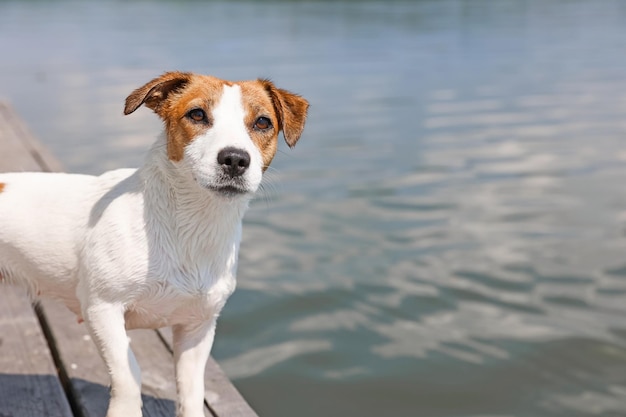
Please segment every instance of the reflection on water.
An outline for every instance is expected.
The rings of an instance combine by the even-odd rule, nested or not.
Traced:
[[[122,99],[134,88],[165,69],[197,70],[235,79],[270,75],[279,86],[297,91],[313,102],[308,127],[295,151],[281,151],[268,175],[268,183],[247,217],[238,288],[222,317],[214,353],[262,416],[562,416],[626,414],[626,197],[622,189],[626,172],[626,57],[626,9],[621,1],[434,1],[256,2],[64,3],[1,1],[0,6],[0,50],[7,59],[0,60],[0,93],[10,98],[33,129],[73,170],[91,172],[138,163],[160,123],[146,110],[121,118]]]

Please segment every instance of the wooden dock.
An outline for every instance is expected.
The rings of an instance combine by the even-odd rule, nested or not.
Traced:
[[[60,304],[45,301],[34,307],[21,290],[4,284],[0,289],[0,417],[105,417],[109,396],[109,379],[104,365],[84,325],[77,324],[75,316]],[[142,370],[143,417],[175,417],[175,385],[171,335],[168,331],[136,330],[129,332],[131,344]],[[60,171],[62,166],[31,134],[9,105],[0,103],[0,172],[17,171]],[[216,362],[210,358],[205,374],[205,417],[258,417],[225,375]]]

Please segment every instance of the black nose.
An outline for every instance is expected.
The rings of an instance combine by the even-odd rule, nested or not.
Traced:
[[[217,159],[218,163],[223,169],[226,174],[233,178],[242,175],[250,165],[250,154],[244,150],[232,147],[222,149],[218,154]]]

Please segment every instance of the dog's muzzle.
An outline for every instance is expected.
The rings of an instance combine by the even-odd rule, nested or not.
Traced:
[[[221,150],[217,156],[217,177],[215,181],[206,187],[207,188],[224,196],[233,197],[249,193],[251,191],[244,174],[248,171],[251,163],[251,156],[247,151],[239,148],[232,147],[228,147]]]
[[[250,166],[251,158],[249,153],[242,149],[231,147],[223,148],[218,154],[217,159],[218,164],[225,174],[231,178],[236,178],[242,176]]]

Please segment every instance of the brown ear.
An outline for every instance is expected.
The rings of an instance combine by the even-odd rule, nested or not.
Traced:
[[[173,91],[180,88],[191,79],[191,73],[175,72],[167,72],[161,76],[152,80],[143,86],[135,90],[127,97],[123,114],[127,115],[135,111],[143,104],[157,113],[158,113],[163,100]]]
[[[308,101],[298,95],[282,89],[276,88],[270,80],[260,80],[270,95],[276,110],[279,120],[279,124],[283,132],[285,140],[289,147],[294,147],[301,135],[305,124],[309,105]]]

